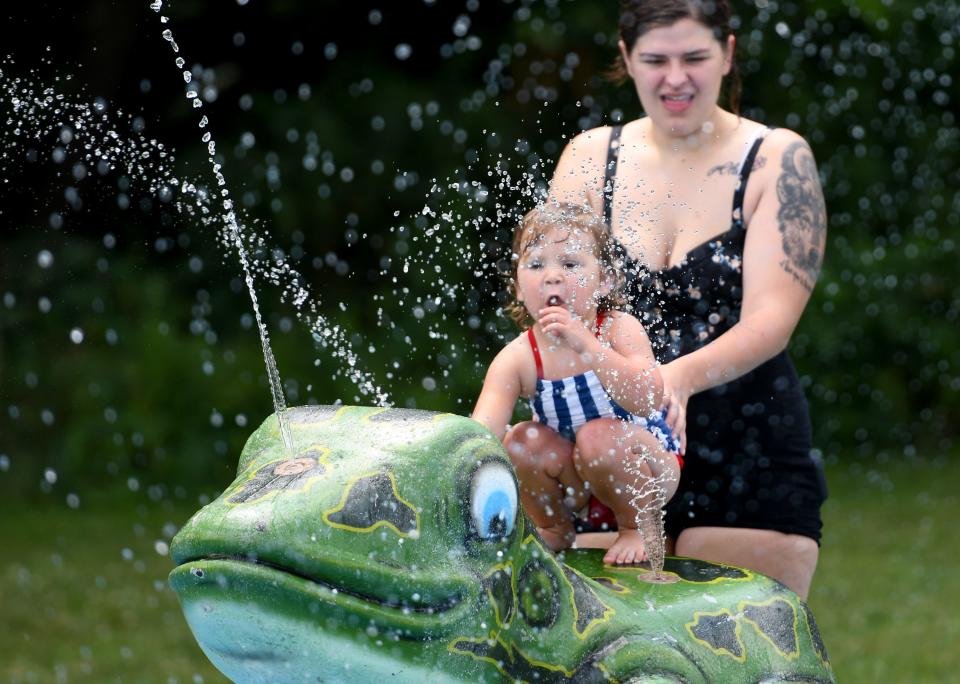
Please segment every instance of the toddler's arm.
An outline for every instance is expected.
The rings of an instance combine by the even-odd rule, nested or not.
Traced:
[[[521,384],[516,352],[512,345],[507,345],[495,358],[488,369],[481,392],[473,411],[471,417],[485,426],[502,442],[515,406],[521,392]]]
[[[612,317],[611,328],[607,336],[611,347],[601,347],[594,355],[595,371],[611,397],[629,411],[638,415],[647,415],[661,406],[663,383],[648,336],[639,320],[629,314],[619,313]]]

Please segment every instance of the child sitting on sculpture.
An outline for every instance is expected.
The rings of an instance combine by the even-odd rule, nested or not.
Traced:
[[[607,564],[628,564],[645,560],[649,552],[662,558],[661,510],[676,490],[682,460],[677,439],[666,424],[660,409],[662,384],[647,335],[638,319],[615,308],[621,304],[619,277],[608,232],[601,218],[583,206],[549,203],[531,210],[514,230],[510,315],[525,332],[506,345],[490,364],[472,416],[504,442],[520,482],[522,504],[545,542],[556,552],[570,547],[575,539],[574,515],[594,497],[612,510],[617,522],[618,536],[603,558]],[[509,426],[518,398],[528,398],[534,419]]]

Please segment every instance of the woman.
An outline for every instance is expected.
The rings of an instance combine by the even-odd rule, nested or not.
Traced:
[[[671,426],[686,427],[686,464],[678,491],[667,508],[666,529],[675,544],[673,553],[746,567],[774,577],[805,598],[816,566],[821,525],[820,507],[827,494],[820,464],[812,457],[809,415],[799,380],[785,349],[819,275],[825,240],[826,214],[814,158],[807,143],[793,131],[767,128],[737,115],[738,82],[734,63],[735,38],[729,28],[729,8],[725,0],[625,0],[621,2],[619,47],[623,73],[635,86],[646,116],[622,126],[593,129],[573,138],[560,159],[551,184],[551,197],[560,202],[587,202],[606,217],[614,238],[620,243],[633,311],[643,321],[660,362]],[[718,105],[725,79],[731,96],[729,110]]]

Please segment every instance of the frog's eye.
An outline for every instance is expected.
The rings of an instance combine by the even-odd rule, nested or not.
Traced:
[[[515,481],[509,468],[500,462],[488,462],[483,464],[475,471],[471,484],[470,510],[472,524],[477,535],[483,539],[497,540],[507,536],[513,531],[516,518],[518,495]]]

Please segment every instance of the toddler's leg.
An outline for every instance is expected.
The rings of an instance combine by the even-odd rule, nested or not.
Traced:
[[[520,494],[523,508],[538,528],[541,536],[553,551],[569,548],[576,537],[571,513],[584,505],[586,500],[583,483],[577,473],[573,461],[573,444],[552,429],[534,421],[527,421],[514,426],[505,437],[504,444],[513,464],[520,482]]]
[[[611,508],[617,520],[619,530],[617,539],[610,547],[604,557],[604,562],[611,564],[627,564],[644,561],[648,557],[643,540],[646,535],[658,547],[649,551],[662,557],[661,509],[676,490],[679,477],[679,467],[675,456],[663,449],[658,440],[644,428],[612,419],[597,419],[582,427],[578,434],[576,466],[582,478],[587,481],[597,498]]]

